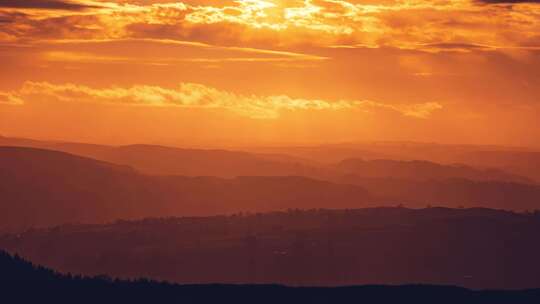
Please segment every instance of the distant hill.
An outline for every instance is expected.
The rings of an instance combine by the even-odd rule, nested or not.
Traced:
[[[330,286],[368,284],[402,284],[415,283],[464,286],[471,288],[518,289],[540,287],[540,244],[537,240],[540,229],[540,214],[523,214],[487,209],[462,209],[430,208],[417,210],[401,208],[374,208],[353,210],[319,210],[279,212],[262,214],[185,218],[149,219],[141,221],[122,221],[106,225],[69,225],[50,229],[38,230],[1,238],[0,247],[19,254],[35,262],[66,272],[96,275],[104,273],[116,277],[128,278],[145,277],[182,283],[273,283],[308,286]]]
[[[345,159],[354,158],[359,158],[368,160],[381,159],[408,160],[425,160],[444,164],[459,162],[459,157],[469,152],[482,151],[516,152],[519,151],[530,151],[529,149],[516,147],[495,146],[483,145],[469,145],[429,143],[398,141],[391,142],[385,141],[375,141],[373,142],[356,142],[337,144],[329,144],[306,146],[261,147],[252,150],[260,152],[286,154],[327,163],[335,163]]]
[[[463,153],[474,151],[474,146],[453,146],[405,143],[376,143],[359,146],[339,145],[330,145],[318,147],[298,147],[269,149],[254,153],[222,150],[184,149],[152,145],[134,145],[117,147],[91,144],[54,142],[15,138],[0,137],[0,146],[30,147],[60,151],[107,162],[129,166],[144,173],[154,175],[209,176],[228,178],[243,176],[301,176],[330,181],[341,181],[344,175],[353,175],[366,178],[384,177],[414,180],[433,179],[460,178],[481,181],[492,180],[523,183],[534,183],[537,176],[534,165],[528,170],[527,161],[522,161],[518,167],[495,161],[483,163],[465,158]],[[454,162],[458,160],[464,163],[478,163],[477,168],[459,164],[441,164],[429,161],[431,158],[448,160],[448,157],[438,157],[443,154],[450,154]],[[276,152],[290,153],[295,156]],[[503,172],[502,167],[509,170]],[[506,151],[501,153],[515,153]],[[362,150],[363,148],[375,151]]]
[[[469,207],[477,206],[515,210],[532,210],[540,208],[540,186],[525,184],[494,181],[479,182],[463,179],[428,180],[424,181],[388,178],[363,178],[353,175],[336,178],[332,182],[297,176],[266,176],[238,177],[231,179],[212,177],[156,176],[145,175],[131,168],[55,151],[29,148],[9,147],[0,147],[0,190],[2,194],[0,220],[0,231],[57,225],[68,222],[96,223],[120,219],[131,219],[158,216],[212,215],[239,212],[261,212],[299,208],[351,208],[385,206],[402,204],[413,207],[436,205],[452,207],[464,206]]]
[[[240,177],[232,179],[208,177],[151,176],[141,174],[131,168],[55,151],[14,147],[0,147],[0,193],[2,193],[0,220],[0,230],[18,229],[56,225],[68,222],[82,222],[93,223],[113,220],[121,218],[140,218],[152,216],[185,215],[206,215],[245,211],[267,211],[291,208],[305,208],[334,206],[340,208],[366,206],[372,199],[367,191],[358,186],[337,184],[300,177]]]
[[[0,204],[3,211],[0,215],[0,228],[8,229],[45,226],[68,222],[99,222],[122,217],[131,218],[145,214],[163,214],[163,206],[156,202],[153,208],[148,208],[148,203],[143,200],[151,201],[152,196],[143,191],[149,186],[147,178],[137,173],[133,169],[60,152],[27,148],[0,147],[0,191],[2,198]]]
[[[458,287],[446,286],[410,285],[402,286],[357,286],[333,288],[298,288],[272,285],[176,285],[140,279],[133,281],[114,280],[106,277],[80,277],[58,274],[51,270],[31,264],[19,258],[0,252],[0,288],[3,298],[11,299],[19,303],[37,303],[41,302],[64,303],[217,303],[225,302],[238,303],[346,303],[351,301],[377,303],[398,303],[404,301],[418,303],[487,303],[491,304],[504,303],[537,303],[540,299],[540,290],[508,291],[473,291]]]
[[[337,163],[346,159],[360,159],[369,160],[386,159],[407,161],[422,160],[444,164],[459,163],[481,168],[495,168],[512,174],[526,177],[540,183],[540,151],[526,148],[516,147],[476,145],[458,145],[427,143],[403,142],[367,142],[361,143],[327,144],[328,145],[289,147],[271,147],[252,149],[258,152],[287,154],[328,164]]]
[[[114,148],[100,155],[87,155],[92,158],[101,159],[114,163],[129,165],[146,173],[164,175],[205,176],[227,177],[246,176],[286,176],[293,175],[297,176],[318,177],[328,176],[330,172],[326,169],[309,165],[304,161],[290,157],[242,152],[221,150],[182,149],[158,146],[144,145],[132,145]]]
[[[540,152],[524,151],[512,151],[508,152],[502,151],[476,151],[474,152],[465,153],[460,156],[458,160],[479,167],[498,167],[512,173],[530,177],[536,181],[540,182]]]
[[[383,151],[373,151],[363,146],[333,145],[321,145],[317,146],[306,146],[264,147],[252,149],[256,152],[263,153],[274,153],[291,155],[302,158],[327,164],[333,164],[341,161],[345,159],[355,158],[368,159],[403,159],[391,153],[386,153]]]
[[[285,155],[277,154],[250,153],[237,151],[193,149],[184,149],[152,145],[133,145],[116,147],[110,146],[89,144],[52,142],[13,138],[0,137],[0,146],[8,146],[29,147],[54,150],[78,155],[117,164],[130,166],[144,173],[156,175],[210,176],[229,178],[239,176],[290,176],[288,175],[315,177],[328,177],[333,173],[326,169],[312,161]]]
[[[335,181],[336,182],[360,186],[380,200],[383,205],[392,205],[401,204],[411,207],[442,206],[451,207],[482,207],[521,211],[540,209],[540,186],[535,184],[506,182],[502,181],[474,181],[466,179],[454,178],[435,180],[421,180],[390,178],[365,178],[353,175],[349,175]]]
[[[509,174],[500,170],[494,169],[477,169],[469,166],[458,164],[448,165],[444,165],[427,161],[421,161],[417,160],[411,161],[405,161],[381,159],[367,161],[360,159],[346,159],[336,165],[336,169],[347,174],[365,178],[388,178],[414,180],[434,180],[457,179],[466,179],[474,181],[503,181],[521,183],[532,183],[532,180],[520,176]]]

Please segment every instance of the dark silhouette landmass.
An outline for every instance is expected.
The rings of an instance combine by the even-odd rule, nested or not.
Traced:
[[[452,299],[477,299],[489,295],[499,299],[528,295],[532,292],[478,292],[452,287],[422,286],[372,286],[341,288],[296,288],[273,285],[202,285],[182,286],[136,279],[141,277],[185,284],[285,284],[291,286],[340,286],[374,284],[427,284],[457,286],[478,289],[520,289],[540,287],[540,246],[537,240],[540,229],[540,185],[535,184],[536,154],[530,151],[493,149],[489,154],[468,146],[454,146],[446,155],[438,145],[391,144],[365,151],[367,161],[357,158],[358,147],[337,146],[330,149],[347,149],[352,158],[326,164],[305,160],[302,155],[290,156],[269,151],[252,153],[218,150],[181,149],[148,145],[116,147],[73,143],[59,143],[0,138],[0,157],[0,234],[0,248],[20,254],[34,262],[72,275],[59,275],[49,270],[29,266],[19,259],[0,254],[0,263],[11,261],[0,268],[0,286],[9,290],[37,288],[46,293],[53,289],[122,296],[127,293],[195,301],[212,294],[253,302],[262,293],[276,294],[271,304],[296,297],[295,302],[343,300],[350,296],[366,299],[396,299],[406,296]],[[465,158],[475,166],[436,163],[432,160]],[[404,152],[393,160],[370,158],[385,153],[393,158],[402,147]],[[125,280],[79,276],[107,275]],[[30,286],[24,281],[35,274],[38,278]],[[426,161],[407,159],[415,155]],[[326,154],[326,148],[312,152]]]
[[[533,183],[533,181],[527,178],[510,174],[498,169],[478,169],[468,166],[460,164],[444,165],[428,161],[412,160],[414,161],[405,161],[382,159],[369,160],[355,159],[345,159],[337,164],[335,168],[344,174],[351,175],[362,178],[382,178],[403,179],[411,181],[459,179],[467,179],[473,181],[502,181],[520,183]]]
[[[373,179],[350,175],[338,178],[333,182],[298,176],[268,176],[238,177],[231,179],[212,177],[156,176],[145,175],[131,168],[56,151],[15,147],[0,147],[0,190],[2,194],[0,220],[0,231],[12,231],[35,227],[43,227],[71,222],[96,223],[124,219],[133,219],[151,217],[199,215],[214,215],[246,211],[253,212],[264,212],[294,208],[306,209],[315,208],[352,208],[405,205],[412,207],[424,207],[428,205],[472,207],[476,206],[514,210],[534,210],[540,207],[540,186],[535,185],[496,181],[473,181],[465,179],[421,180],[387,178]]]
[[[535,289],[516,291],[499,291],[493,290],[477,291],[451,286],[412,285],[396,286],[383,286],[379,285],[326,288],[316,287],[289,287],[278,285],[179,285],[142,279],[130,280],[118,280],[106,276],[90,277],[74,276],[70,274],[63,275],[46,268],[33,265],[18,257],[17,258],[0,251],[0,287],[3,299],[10,299],[18,303],[39,303],[43,302],[62,303],[232,303],[356,303],[364,302],[371,303],[477,303],[484,304],[510,303],[514,304],[527,303],[537,303],[540,299],[540,290]]]
[[[518,152],[533,151],[527,148],[487,145],[444,144],[403,141],[374,141],[372,142],[356,142],[336,144],[325,144],[309,146],[292,146],[270,147],[261,147],[253,150],[259,152],[285,154],[326,163],[336,163],[342,160],[352,158],[360,158],[370,160],[376,159],[413,160],[424,160],[446,164],[458,162],[458,159],[465,154],[478,151]]]
[[[155,216],[208,215],[247,211],[270,211],[291,208],[319,208],[333,206],[337,208],[360,207],[368,203],[371,198],[367,191],[358,186],[338,184],[301,177],[241,177],[230,179],[210,177],[152,176],[142,174],[128,167],[111,164],[56,151],[14,147],[0,147],[0,192],[2,196],[0,203],[0,231],[57,225],[68,222],[96,223],[118,219],[142,218]]]
[[[540,209],[540,186],[534,184],[496,181],[474,181],[466,179],[453,178],[436,180],[422,180],[391,178],[364,178],[354,175],[347,175],[336,181],[340,183],[357,185],[365,189],[374,197],[381,198],[380,205],[389,205],[384,202],[394,202],[413,207],[440,206],[457,208],[462,207],[481,207],[521,211]]]
[[[464,154],[457,160],[459,161],[469,163],[469,164],[481,167],[497,167],[512,173],[530,177],[540,182],[540,152],[528,151],[495,151],[485,150],[483,151],[475,151]]]
[[[496,168],[512,174],[526,177],[540,183],[540,151],[527,148],[483,145],[455,145],[431,143],[401,142],[369,142],[367,143],[355,143],[331,144],[315,146],[281,147],[270,147],[253,149],[258,152],[286,154],[327,164],[337,163],[345,159],[358,158],[368,160],[387,159],[407,161],[422,160],[445,164],[459,163],[482,168]]]
[[[319,165],[315,162],[281,154],[253,153],[213,149],[184,149],[154,145],[133,145],[116,147],[112,146],[78,143],[71,143],[40,141],[17,138],[0,137],[0,146],[8,146],[25,147],[54,150],[103,161],[132,167],[146,174],[157,175],[209,176],[228,178],[239,176],[290,176],[288,175],[315,177],[328,177],[333,175],[330,169]]]
[[[349,146],[331,145],[316,147],[296,147],[277,149],[254,153],[224,150],[184,149],[153,145],[133,145],[116,147],[103,145],[41,141],[17,138],[0,137],[0,146],[16,146],[55,150],[116,164],[129,166],[146,174],[159,175],[210,176],[228,178],[240,176],[301,176],[332,181],[348,174],[354,174],[363,177],[385,177],[415,179],[431,179],[462,178],[477,181],[493,180],[511,182],[530,183],[534,180],[523,176],[538,176],[530,170],[520,170],[524,174],[516,175],[514,166],[508,166],[506,162],[479,163],[480,169],[458,164],[440,164],[433,162],[443,160],[443,163],[461,162],[467,164],[475,161],[462,156],[467,153],[483,147],[406,144],[375,144],[359,146]],[[501,151],[502,155],[512,155],[512,151]],[[505,172],[500,167],[508,168],[513,174]],[[448,157],[438,156],[449,153]],[[296,156],[284,154],[289,152]]]
[[[463,286],[468,288],[511,289],[534,288],[540,286],[540,244],[537,239],[540,228],[540,212],[523,214],[491,209],[462,209],[430,208],[418,210],[402,208],[373,208],[353,210],[295,210],[262,214],[188,218],[149,219],[141,221],[121,221],[106,225],[69,225],[6,236],[0,239],[0,247],[21,255],[35,262],[61,271],[89,275],[107,274],[115,277],[128,278],[146,277],[182,283],[235,283],[282,284],[302,286],[336,286],[366,284],[405,284],[414,283]]]

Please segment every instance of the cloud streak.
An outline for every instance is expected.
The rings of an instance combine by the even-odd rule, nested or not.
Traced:
[[[1,92],[0,90],[0,104],[17,105],[21,105],[25,103],[17,93],[9,92]]]
[[[265,48],[280,48],[302,45],[328,46],[337,45],[367,45],[379,47],[387,46],[421,50],[423,45],[487,45],[499,47],[539,46],[538,36],[540,19],[540,8],[538,1],[486,0],[455,0],[451,1],[405,0],[387,1],[317,0],[279,1],[267,0],[229,1],[213,5],[210,1],[160,2],[151,4],[145,1],[100,2],[84,0],[75,2],[67,1],[26,1],[0,0],[4,7],[19,8],[63,8],[69,10],[64,14],[57,12],[19,16],[0,29],[6,37],[16,36],[25,41],[39,39],[117,39],[139,38],[183,40],[203,42],[217,45],[258,46]],[[97,8],[89,11],[75,12],[84,8]],[[476,48],[465,48],[472,52]]]
[[[0,0],[0,8],[9,8],[32,9],[59,10],[75,10],[75,11],[88,9],[93,8],[97,8],[101,7],[94,4],[86,4],[82,2],[69,1],[53,0]]]
[[[491,4],[507,4],[526,3],[540,3],[540,0],[478,0],[478,2],[486,3]]]
[[[390,111],[413,118],[424,119],[430,117],[434,111],[442,109],[442,105],[435,102],[399,105],[389,104],[366,100],[343,100],[331,101],[319,99],[311,99],[293,98],[286,95],[277,95],[263,96],[238,94],[209,87],[201,84],[183,83],[174,88],[165,88],[157,86],[138,85],[127,87],[93,88],[88,86],[72,84],[54,84],[46,82],[26,82],[19,91],[12,93],[0,93],[0,100],[6,100],[13,104],[24,104],[23,100],[31,100],[35,102],[46,99],[67,102],[91,103],[107,105],[190,108],[199,109],[223,109],[251,119],[278,119],[283,112],[290,111],[338,111],[357,110],[370,113],[380,110]]]
[[[302,61],[324,61],[331,58],[303,53],[244,47],[234,47],[218,46],[202,43],[164,39],[153,39],[131,38],[114,40],[110,39],[98,40],[52,40],[36,41],[30,44],[32,46],[52,49],[41,52],[41,57],[47,61],[93,63],[119,63],[142,64],[156,64],[165,65],[188,62],[195,63],[249,62],[279,62]],[[112,46],[123,46],[132,52],[107,52],[98,54],[90,52],[84,52],[80,50],[101,48],[105,49]],[[137,48],[143,46],[152,46],[154,53],[137,53]],[[56,49],[60,47],[75,47],[80,51],[61,51]]]

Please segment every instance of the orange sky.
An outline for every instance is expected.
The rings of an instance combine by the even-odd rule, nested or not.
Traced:
[[[194,145],[249,145],[291,143],[313,143],[366,140],[401,140],[538,146],[540,107],[540,7],[539,1],[467,0],[440,1],[416,0],[210,0],[160,1],[126,0],[118,1],[0,0],[0,135],[120,144],[138,142]]]

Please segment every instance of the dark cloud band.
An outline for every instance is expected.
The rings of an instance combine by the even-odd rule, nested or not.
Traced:
[[[540,3],[540,0],[478,0],[478,2],[488,4],[509,4],[528,3]]]
[[[92,8],[99,8],[96,6],[87,5],[68,1],[54,0],[23,0],[25,1],[17,0],[0,0],[0,8],[17,8],[40,9],[67,10],[82,10]]]

